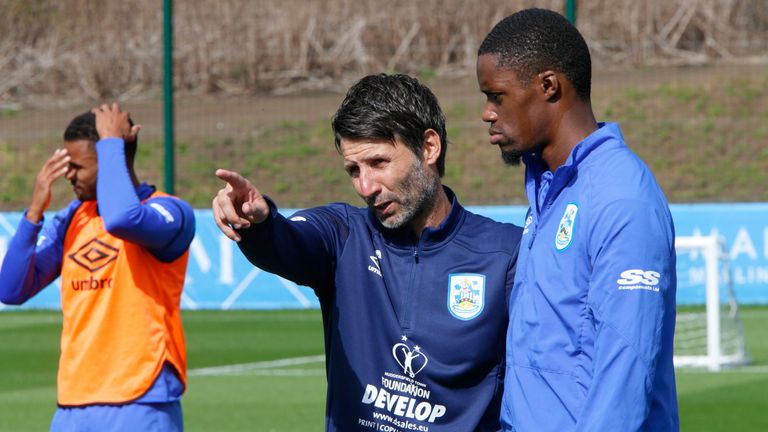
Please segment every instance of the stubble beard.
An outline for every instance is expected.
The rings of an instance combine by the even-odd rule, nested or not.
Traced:
[[[501,158],[504,164],[508,166],[519,166],[522,162],[522,158],[524,154],[521,150],[515,147],[513,141],[505,137],[504,141],[496,144],[499,148]]]
[[[434,206],[435,197],[439,186],[439,182],[435,174],[424,168],[418,158],[415,158],[409,174],[403,181],[400,186],[401,193],[396,202],[400,203],[400,209],[393,217],[386,219],[377,213],[377,216],[384,227],[391,229],[395,229],[400,228],[410,223],[418,217],[422,216]]]
[[[81,201],[81,202],[92,201],[96,199],[96,193],[95,189],[89,190],[81,186],[79,186],[73,183],[72,190],[77,199]]]
[[[505,165],[510,166],[517,166],[521,165],[522,159],[522,154],[518,152],[514,151],[501,151],[501,158]]]

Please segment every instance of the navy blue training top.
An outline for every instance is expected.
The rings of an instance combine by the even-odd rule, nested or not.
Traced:
[[[241,231],[240,249],[254,265],[313,289],[320,300],[325,337],[327,384],[326,431],[374,430],[463,431],[499,431],[499,414],[504,372],[505,332],[508,320],[507,302],[513,282],[521,228],[500,223],[464,210],[450,190],[445,188],[452,205],[451,211],[439,227],[425,229],[419,239],[409,229],[385,229],[368,210],[338,203],[297,212],[289,219],[279,215],[273,202],[268,220]]]

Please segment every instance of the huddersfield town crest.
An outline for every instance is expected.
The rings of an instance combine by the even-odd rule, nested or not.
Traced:
[[[559,224],[555,240],[555,246],[558,251],[564,251],[571,243],[573,236],[574,225],[576,216],[578,211],[578,207],[576,203],[569,203],[567,206]]]
[[[462,320],[470,320],[477,317],[482,311],[484,307],[485,291],[485,275],[480,274],[462,273],[460,274],[449,274],[448,307],[450,313],[455,317]]]

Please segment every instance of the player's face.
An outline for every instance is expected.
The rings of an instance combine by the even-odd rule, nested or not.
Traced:
[[[66,141],[64,145],[70,157],[66,178],[73,186],[73,190],[78,199],[82,201],[96,200],[96,183],[98,167],[96,150],[92,142],[85,140],[78,140],[76,141]]]
[[[399,228],[413,221],[424,214],[434,201],[440,183],[436,173],[432,170],[398,139],[395,143],[387,140],[348,140],[342,139],[341,146],[345,168],[358,194],[374,212],[379,221],[387,228]]]
[[[497,67],[497,55],[487,54],[478,57],[477,68],[477,76],[480,89],[487,97],[483,110],[482,120],[489,124],[490,143],[499,146],[504,161],[511,165],[519,164],[523,155],[540,151],[547,142],[546,133],[548,126],[548,112],[535,83],[524,85],[512,70]]]

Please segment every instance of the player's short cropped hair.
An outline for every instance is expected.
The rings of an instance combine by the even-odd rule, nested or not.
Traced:
[[[86,112],[75,117],[69,124],[65,130],[64,135],[64,141],[73,141],[86,140],[95,143],[100,139],[96,128],[94,113]]]
[[[93,145],[100,140],[96,127],[95,114],[89,111],[76,116],[69,124],[65,130],[63,138],[65,142],[84,140],[89,141]],[[137,146],[138,139],[133,142],[125,142],[125,148],[126,156],[132,161],[135,155]],[[129,124],[133,126],[133,122],[129,117]]]
[[[505,18],[495,25],[483,41],[478,51],[478,55],[490,54],[498,56],[498,67],[513,71],[524,84],[529,84],[534,76],[541,72],[549,69],[563,73],[573,86],[578,96],[583,100],[589,100],[591,91],[591,58],[587,44],[577,29],[563,16],[551,10],[533,8],[519,11]]]
[[[436,131],[441,141],[441,151],[437,161],[438,175],[443,177],[445,169],[445,157],[447,149],[447,135],[445,127],[445,116],[434,93],[415,78],[400,74],[378,74],[364,77],[350,88],[332,120],[336,149],[341,151],[341,139],[384,139],[393,141],[397,138],[401,139],[415,155],[421,158],[424,141],[424,133],[429,129]]]

